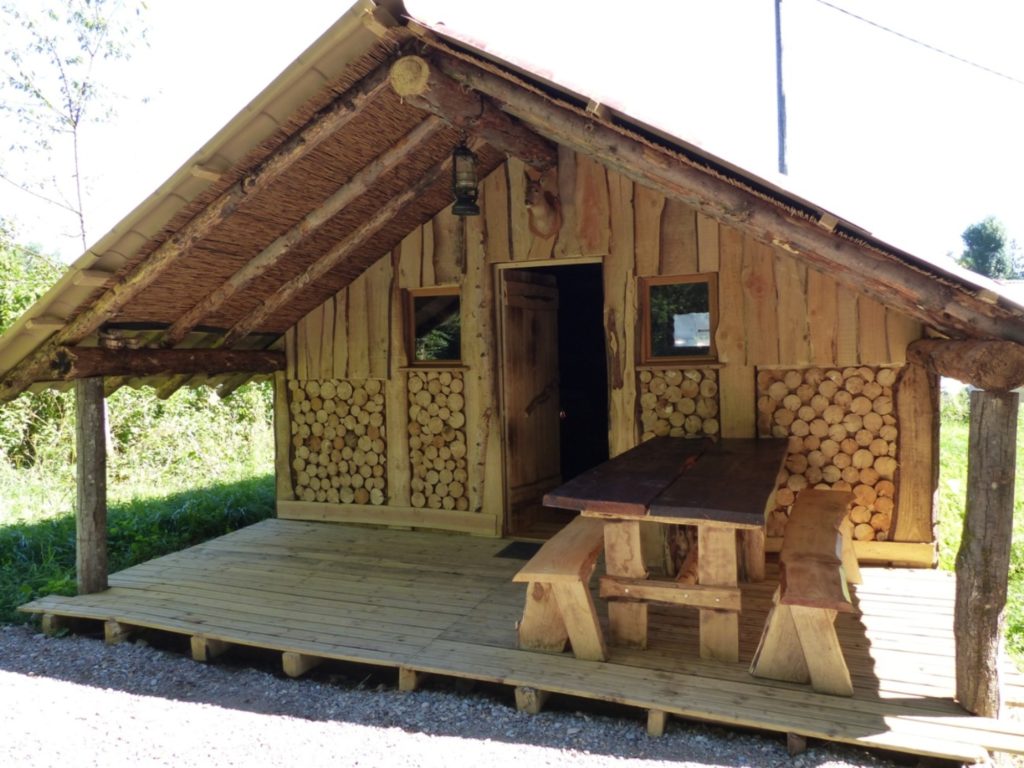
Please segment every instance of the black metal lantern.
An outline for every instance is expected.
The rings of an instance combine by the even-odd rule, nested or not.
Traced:
[[[462,216],[475,216],[480,215],[480,210],[477,204],[478,194],[477,183],[476,156],[466,145],[464,141],[454,148],[452,159],[452,189],[455,199],[452,210],[455,215]]]

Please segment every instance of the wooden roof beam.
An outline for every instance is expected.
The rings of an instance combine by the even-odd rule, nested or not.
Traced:
[[[454,126],[474,135],[500,151],[513,156],[542,172],[557,165],[557,147],[499,109],[479,93],[466,88],[443,74],[420,56],[411,55],[400,58],[392,65],[389,76],[392,89],[406,102],[440,117]]]
[[[1024,332],[1001,322],[1014,316],[1011,310],[987,303],[967,290],[939,279],[924,266],[917,266],[862,241],[825,231],[816,221],[788,209],[723,176],[650,141],[603,124],[523,84],[512,82],[468,62],[446,56],[435,59],[435,65],[455,82],[489,96],[501,109],[551,140],[596,159],[617,173],[694,207],[709,216],[802,259],[814,267],[829,274],[844,286],[860,291],[923,322],[971,337],[1009,338],[1024,343]]]
[[[304,239],[327,222],[364,193],[385,174],[402,164],[407,158],[432,140],[447,125],[437,117],[429,117],[366,165],[316,209],[305,216],[301,221],[275,240],[223,283],[175,321],[162,340],[162,346],[172,347],[179,343],[205,318],[219,309],[240,290],[279,263]]]
[[[317,281],[342,262],[378,232],[406,206],[428,191],[443,175],[450,174],[451,157],[447,154],[442,160],[430,168],[418,181],[390,199],[369,218],[301,273],[284,284],[248,315],[240,320],[224,337],[222,346],[231,346],[246,336],[303,290]]]
[[[907,350],[908,360],[922,365],[930,371],[939,375],[953,378],[982,390],[997,392],[1007,392],[1024,386],[1024,346],[1010,341],[921,339],[910,344]]]
[[[248,350],[202,349],[169,350],[163,349],[111,350],[98,347],[63,347],[47,358],[47,372],[44,380],[69,380],[107,376],[137,377],[176,374],[214,374],[244,372],[253,373],[270,373],[286,368],[286,358],[284,352],[273,350]]]
[[[183,256],[235,211],[243,202],[262,191],[285,171],[355,117],[363,105],[389,86],[387,66],[381,65],[347,91],[316,113],[306,124],[253,169],[225,191],[126,275],[112,284],[103,295],[12,369],[0,381],[0,402],[13,398],[35,381],[47,380],[49,362],[61,348],[80,342],[112,318],[142,291],[175,266]]]

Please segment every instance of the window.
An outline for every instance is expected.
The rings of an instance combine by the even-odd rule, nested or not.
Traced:
[[[641,294],[643,318],[643,363],[680,362],[713,360],[716,356],[714,338],[717,319],[717,276],[711,273],[687,276],[641,278]]]
[[[407,295],[407,307],[409,350],[409,364],[436,364],[459,363],[461,358],[460,296],[458,287],[411,289]]]

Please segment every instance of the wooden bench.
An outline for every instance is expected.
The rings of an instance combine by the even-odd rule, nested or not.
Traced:
[[[810,684],[815,691],[834,695],[853,696],[852,682],[833,626],[837,613],[853,613],[847,583],[860,583],[860,574],[851,540],[851,527],[846,515],[854,494],[844,491],[808,489],[801,492],[794,503],[786,527],[780,557],[780,581],[761,639],[750,668],[753,676]]]
[[[524,613],[518,627],[518,644],[521,649],[561,653],[570,642],[576,658],[592,660],[606,660],[607,651],[589,587],[589,583],[602,547],[604,524],[602,520],[578,516],[544,544],[534,557],[513,577],[513,581],[528,583]]]

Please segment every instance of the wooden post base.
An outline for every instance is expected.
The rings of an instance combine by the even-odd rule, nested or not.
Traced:
[[[227,642],[206,637],[202,635],[193,635],[190,639],[191,653],[193,660],[199,662],[208,662],[221,655],[232,645]]]
[[[548,692],[525,686],[517,686],[515,689],[515,699],[517,709],[528,714],[539,714],[550,693]]]
[[[307,672],[322,663],[325,660],[321,657],[303,654],[289,651],[282,652],[282,668],[285,674],[293,678],[302,676]]]
[[[668,717],[668,713],[662,710],[652,709],[648,710],[647,727],[647,733],[649,737],[656,738],[663,736],[665,731]]]

